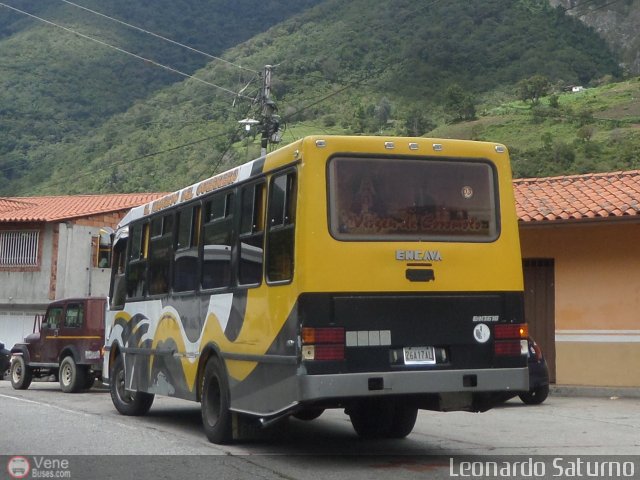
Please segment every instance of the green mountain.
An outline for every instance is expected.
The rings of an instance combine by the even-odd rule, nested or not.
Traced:
[[[65,148],[91,138],[89,132],[117,114],[125,112],[138,102],[144,102],[160,89],[183,80],[184,76],[156,66],[152,62],[168,66],[188,75],[207,64],[210,58],[145,33],[140,28],[175,40],[212,55],[221,55],[224,51],[319,1],[315,0],[298,0],[292,3],[285,0],[104,0],[84,0],[77,2],[54,0],[8,0],[5,4],[15,8],[0,7],[0,192],[28,192],[66,162]],[[49,147],[60,153],[57,158]],[[135,30],[124,23],[140,27]]]
[[[262,85],[257,73],[267,64],[275,65],[272,93],[286,127],[284,143],[310,132],[421,134],[442,131],[463,119],[496,114],[496,106],[514,99],[518,81],[542,74],[555,85],[593,84],[620,76],[617,58],[595,32],[542,0],[351,0],[297,1],[295,10],[286,1],[213,1],[151,2],[143,0],[81,2],[86,6],[223,57],[232,64],[208,59],[63,2],[12,1],[16,5],[77,31],[198,77],[185,80],[154,65],[57,28],[0,10],[0,75],[0,195],[155,190],[172,190],[256,155],[258,147],[253,138],[242,138],[239,119],[260,114],[252,101]],[[514,147],[516,172],[544,172],[538,157],[527,156],[535,146]],[[488,135],[509,145],[498,130],[477,126],[473,138]],[[534,106],[539,123],[560,121],[543,112],[544,104]],[[572,170],[576,156],[562,168]],[[525,116],[526,132],[534,124]],[[532,110],[516,103],[514,109]],[[456,111],[455,104],[471,107]]]

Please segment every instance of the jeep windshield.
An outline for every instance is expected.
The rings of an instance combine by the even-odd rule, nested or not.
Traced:
[[[329,215],[331,234],[339,240],[434,241],[490,242],[497,238],[499,231],[494,169],[489,162],[457,159],[360,158],[336,157],[329,162]]]

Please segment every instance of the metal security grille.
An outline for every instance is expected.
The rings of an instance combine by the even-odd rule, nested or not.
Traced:
[[[35,230],[33,231],[12,231],[0,232],[0,267],[11,267],[34,266],[38,266],[38,251],[39,231]]]

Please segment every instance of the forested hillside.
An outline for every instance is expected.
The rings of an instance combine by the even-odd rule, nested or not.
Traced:
[[[593,30],[542,0],[421,0],[351,0],[243,2],[203,1],[166,2],[137,0],[81,1],[83,5],[223,57],[234,64],[217,62],[73,6],[69,2],[12,0],[13,5],[142,56],[194,75],[200,80],[176,78],[175,74],[68,32],[0,8],[2,66],[0,70],[0,195],[155,190],[171,190],[243,161],[257,149],[240,138],[238,120],[257,113],[247,96],[254,97],[261,83],[255,74],[266,64],[277,65],[272,92],[288,129],[284,142],[308,132],[386,133],[423,135],[437,128],[482,116],[491,107],[516,98],[519,83],[536,75],[544,76],[555,89],[565,85],[607,83],[621,75],[616,56]],[[239,98],[229,92],[239,92],[248,85]]]
[[[77,2],[54,0],[8,0],[4,3],[25,13],[0,6],[0,193],[31,190],[31,186],[49,178],[52,172],[67,161],[66,148],[91,138],[89,131],[99,126],[116,114],[127,111],[137,102],[143,102],[161,88],[183,81],[185,77],[157,66],[145,59],[191,74],[212,60],[208,57],[170,43],[87,10],[99,13],[175,40],[212,55],[220,55],[227,49],[314,4],[320,0],[205,0],[84,0]],[[81,164],[91,159],[79,159]],[[20,182],[26,176],[27,183]]]

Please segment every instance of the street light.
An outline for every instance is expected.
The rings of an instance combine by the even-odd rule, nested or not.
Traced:
[[[258,120],[250,118],[245,118],[237,122],[245,126],[245,131],[247,132],[246,143],[246,150],[247,160],[249,160],[249,138],[248,133],[251,129],[251,127],[256,125],[260,123]]]

